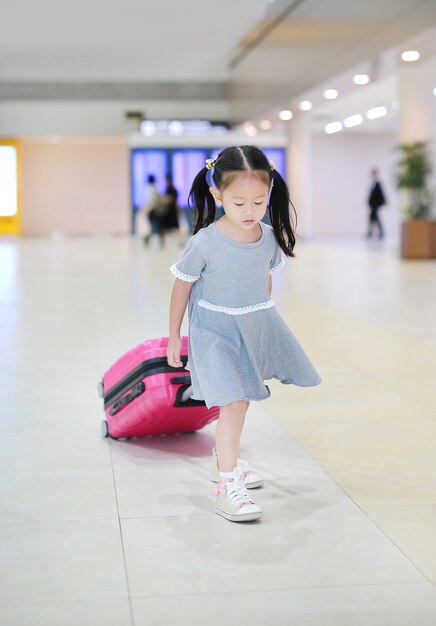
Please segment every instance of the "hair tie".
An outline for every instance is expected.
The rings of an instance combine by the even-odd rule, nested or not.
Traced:
[[[212,168],[216,161],[216,159],[206,159],[206,169],[210,170]]]
[[[276,169],[275,166],[274,162],[271,159],[269,162],[271,171],[274,171]]]

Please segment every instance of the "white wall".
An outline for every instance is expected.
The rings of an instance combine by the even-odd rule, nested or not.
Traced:
[[[126,111],[142,111],[149,119],[208,119],[227,120],[229,108],[227,102],[213,101],[200,102],[194,101],[90,101],[85,102],[73,101],[20,101],[5,100],[0,102],[0,136],[41,136],[55,134],[73,136],[124,135],[138,131],[138,121],[125,119]]]
[[[393,133],[341,133],[336,135],[319,134],[313,135],[312,154],[312,170],[311,175],[312,183],[311,234],[314,239],[337,238],[351,238],[362,237],[366,231],[368,211],[366,202],[370,185],[369,173],[372,167],[379,167],[380,175],[389,204],[381,210],[381,217],[388,237],[398,239],[399,221],[397,194],[394,181],[395,165],[398,156],[394,148],[397,143],[397,136]]]
[[[59,230],[68,234],[128,233],[130,229],[130,192],[129,149],[127,138],[81,138],[62,139],[60,144],[54,145],[46,138],[23,139],[23,233],[29,235],[48,234]],[[315,239],[338,238],[360,238],[366,230],[367,212],[366,200],[370,183],[369,171],[374,165],[379,167],[389,203],[381,214],[389,236],[396,239],[398,235],[397,195],[394,184],[394,174],[397,155],[393,149],[397,142],[395,133],[345,133],[337,135],[314,134],[311,141],[309,177],[305,178],[310,205],[304,208],[295,202],[300,219],[299,234]],[[306,224],[305,233],[301,229]]]
[[[45,235],[57,232],[74,235],[91,234],[127,234],[130,230],[130,195],[129,150],[126,139],[116,139],[79,138],[67,140],[63,139],[60,144],[53,144],[47,139],[30,139],[22,141],[22,231],[24,235]]]

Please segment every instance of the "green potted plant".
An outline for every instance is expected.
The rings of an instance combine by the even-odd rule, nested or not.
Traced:
[[[400,191],[404,218],[402,225],[401,256],[407,259],[430,258],[436,258],[436,221],[431,219],[432,203],[432,195],[428,187],[428,180],[432,172],[432,166],[425,142],[402,143],[398,147],[401,153],[401,157],[398,163],[397,176],[397,186]]]

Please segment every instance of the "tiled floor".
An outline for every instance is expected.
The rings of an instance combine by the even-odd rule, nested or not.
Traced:
[[[165,335],[171,277],[167,268],[180,252],[174,240],[163,249],[144,250],[138,240],[112,239],[28,240],[0,239],[0,433],[0,623],[4,626],[175,626],[183,625],[272,626],[432,626],[436,621],[436,263],[401,263],[390,246],[359,242],[298,246],[298,258],[276,275],[273,295],[279,310],[316,363],[324,382],[319,388],[301,389],[272,384],[272,399],[251,407],[243,442],[244,454],[265,474],[266,484],[255,496],[265,513],[261,523],[234,525],[213,514],[208,477],[214,425],[192,435],[123,442],[103,440],[100,435],[101,405],[95,386],[104,371],[121,353],[147,337]]]

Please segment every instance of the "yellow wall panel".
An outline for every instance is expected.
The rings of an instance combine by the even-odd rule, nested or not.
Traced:
[[[22,196],[21,189],[21,146],[19,140],[0,138],[0,146],[10,146],[16,149],[16,183],[17,205],[17,209],[15,215],[2,215],[1,206],[0,209],[0,235],[19,235],[21,232],[21,200]]]

